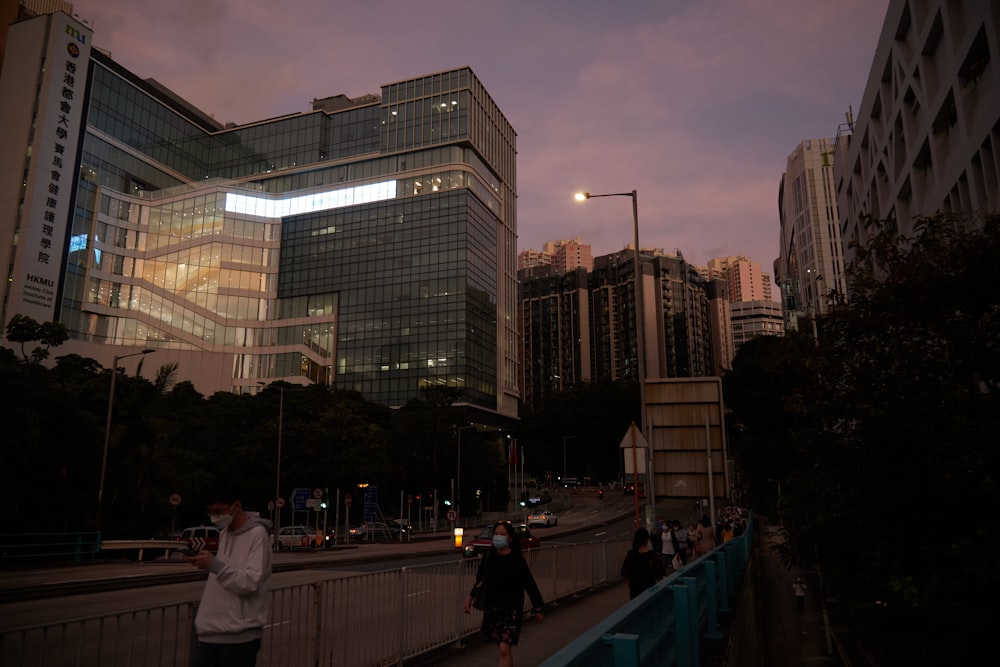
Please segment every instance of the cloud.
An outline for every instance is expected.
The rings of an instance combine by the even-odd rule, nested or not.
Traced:
[[[594,192],[639,192],[640,237],[643,245],[681,249],[688,260],[700,264],[717,255],[746,254],[768,268],[777,253],[777,186],[788,154],[804,139],[833,135],[849,104],[859,104],[889,0],[630,0],[627,12],[593,0],[529,0],[401,3],[391,0],[284,0],[185,0],[168,4],[149,0],[77,0],[77,12],[95,20],[95,41],[140,77],[153,77],[221,121],[248,122],[309,109],[310,99],[337,94],[379,93],[381,84],[464,65],[472,67],[518,132],[519,246],[540,248],[546,240],[583,236],[597,254],[615,251],[632,241],[631,208],[626,198],[573,202],[571,194],[582,187]]]

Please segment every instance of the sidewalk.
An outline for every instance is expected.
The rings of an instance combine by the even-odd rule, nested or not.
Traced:
[[[521,632],[519,643],[513,650],[514,665],[539,665],[567,644],[598,623],[628,601],[628,588],[621,582],[583,593],[579,597],[562,600],[558,605],[547,605],[543,622],[526,619]],[[466,645],[462,648],[454,648],[413,663],[438,667],[494,667],[498,661],[498,647],[477,635],[466,639]]]
[[[787,570],[771,550],[771,546],[783,542],[777,526],[768,525],[762,516],[758,526],[756,553],[761,585],[761,633],[764,639],[763,651],[764,663],[769,667],[799,667],[803,665],[842,665],[841,660],[835,655],[830,655],[833,640],[831,635],[829,642],[822,608],[820,583],[815,572]],[[796,609],[792,586],[796,574],[801,574],[807,585],[805,611],[800,614]]]

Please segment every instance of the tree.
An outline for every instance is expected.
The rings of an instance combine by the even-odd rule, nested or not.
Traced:
[[[19,343],[23,360],[38,364],[48,358],[51,347],[56,347],[68,340],[69,334],[65,325],[55,322],[40,323],[29,317],[18,314],[12,317],[6,327],[6,337],[10,342]],[[25,350],[25,343],[30,343],[38,340],[43,346],[35,347],[29,355]]]
[[[899,236],[889,224],[876,223],[876,233],[849,270],[850,300],[818,321],[819,339],[814,351],[801,350],[801,365],[811,371],[790,382],[773,396],[782,425],[778,440],[784,464],[782,517],[786,539],[781,554],[787,564],[821,567],[825,586],[845,607],[882,662],[959,663],[977,649],[955,641],[954,637],[986,635],[989,618],[969,596],[988,601],[998,592],[998,575],[991,559],[1000,539],[987,516],[997,504],[997,436],[1000,426],[1000,305],[991,287],[1000,276],[1000,219],[994,216],[972,230],[943,215],[921,221],[913,238]],[[727,379],[727,386],[766,386],[766,357],[759,356],[763,348],[741,348],[732,370],[747,377]],[[726,397],[737,421],[751,424],[756,405],[747,392]],[[770,454],[763,439],[757,452],[741,452],[761,471]],[[782,351],[794,355],[791,341]]]

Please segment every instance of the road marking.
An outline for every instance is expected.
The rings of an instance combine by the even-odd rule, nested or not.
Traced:
[[[268,628],[272,628],[277,627],[281,625],[287,625],[291,624],[291,621],[283,621],[279,623],[268,624],[263,627]]]
[[[607,531],[601,531],[603,532],[595,533],[595,537],[598,537],[606,534]]]

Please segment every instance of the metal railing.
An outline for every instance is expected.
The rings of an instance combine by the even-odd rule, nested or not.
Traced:
[[[87,532],[41,533],[0,533],[0,564],[11,565],[25,562],[35,564],[50,559],[79,561],[85,559],[93,559],[100,547],[100,532],[95,531]]]
[[[261,667],[402,665],[406,660],[449,645],[460,645],[463,639],[477,632],[481,621],[480,614],[464,615],[463,603],[473,585],[478,559],[457,559],[445,562],[322,580],[311,584],[274,587],[271,592],[270,624],[266,627],[258,663]],[[189,664],[194,638],[192,627],[198,601],[192,600],[175,604],[147,607],[47,624],[0,630],[0,663],[6,667],[24,666],[39,667],[74,665],[167,665],[183,667]],[[619,579],[619,566],[629,546],[624,540],[571,545],[557,545],[524,553],[546,602],[552,602]]]
[[[719,613],[732,611],[730,605],[739,592],[743,576],[753,552],[754,521],[752,516],[744,533],[678,570],[626,604],[542,663],[542,667],[636,667],[640,666],[697,667],[700,663],[700,639],[722,639],[719,623]]]

